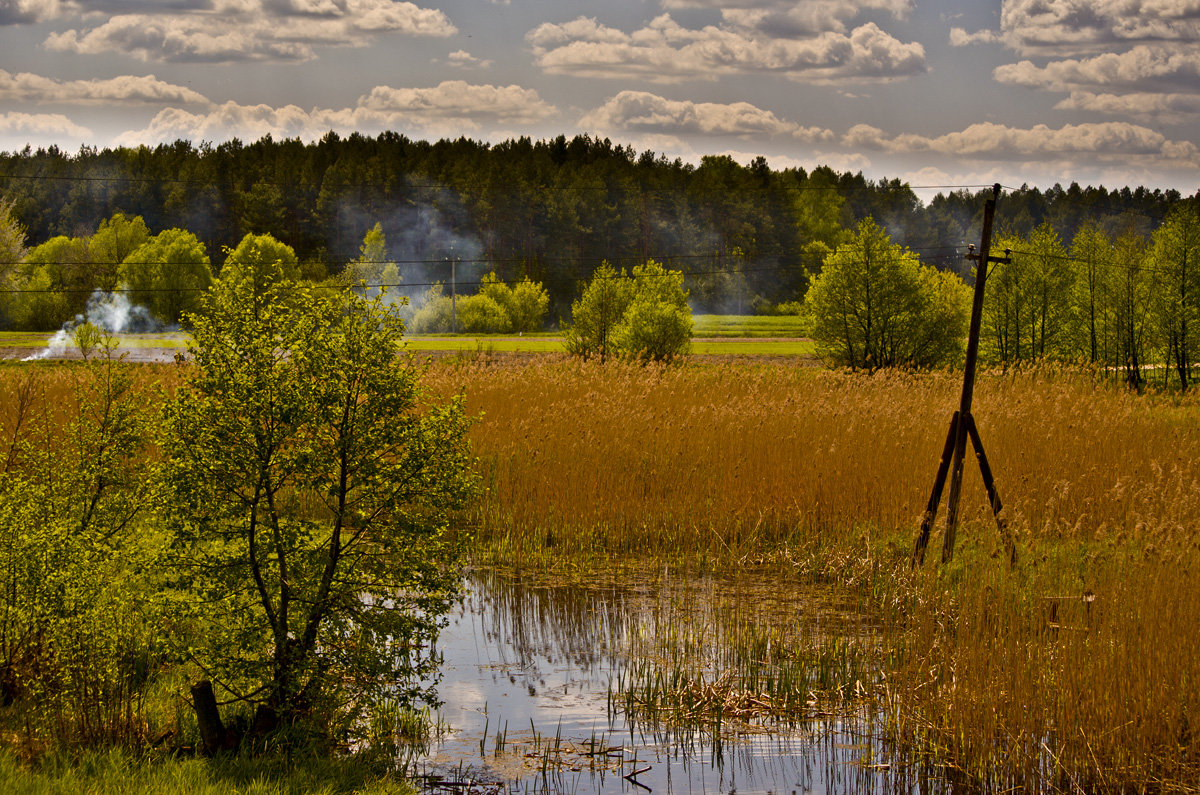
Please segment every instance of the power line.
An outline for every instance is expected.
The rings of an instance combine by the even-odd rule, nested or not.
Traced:
[[[208,287],[148,288],[118,287],[108,290],[97,288],[65,288],[10,288],[0,289],[0,294],[92,294],[98,291],[106,293],[160,293],[205,292]],[[766,273],[794,270],[789,266],[776,264],[768,266],[742,267],[734,266],[701,270],[672,271],[686,277],[735,274]],[[365,282],[365,286],[372,289],[382,288],[389,289],[428,288],[445,284],[444,279],[434,281],[382,283]],[[311,289],[341,289],[354,288],[360,285],[344,283],[308,284]],[[498,279],[493,283],[509,285],[521,284],[528,276],[518,278]],[[456,281],[460,287],[479,287],[485,285],[484,280]],[[566,280],[579,283],[591,280],[595,276],[568,275]],[[630,273],[623,276],[629,278],[653,278],[658,274],[637,275]],[[447,260],[433,260],[420,262],[446,264]],[[696,255],[692,258],[712,259],[708,256]],[[659,257],[649,257],[656,261]]]

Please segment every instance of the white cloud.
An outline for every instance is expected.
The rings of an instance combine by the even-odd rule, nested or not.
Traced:
[[[692,134],[731,135],[744,137],[785,136],[808,142],[832,140],[833,132],[822,128],[806,127],[780,119],[773,113],[744,102],[725,104],[670,100],[651,93],[638,91],[622,91],[583,117],[579,123],[582,127],[612,133],[650,133],[675,136]]]
[[[994,31],[988,30],[982,30],[971,33],[960,27],[952,27],[949,36],[949,41],[952,46],[959,47],[969,46],[982,43],[993,43],[1001,40],[1000,34]]]
[[[1077,54],[1110,50],[1115,45],[1127,46],[1147,42],[1200,42],[1200,4],[1195,0],[1004,0],[1001,15],[1001,27],[1005,43],[1017,51],[1025,53]]]
[[[48,49],[85,54],[123,53],[145,61],[194,62],[283,61],[306,60],[314,57],[314,46],[362,46],[374,35],[389,33],[446,37],[458,31],[442,12],[395,0],[213,0],[209,7],[189,13],[126,13],[114,15],[95,27],[75,29],[49,35],[45,43]]]
[[[67,137],[80,140],[88,138],[92,135],[90,130],[74,123],[68,118],[60,114],[29,114],[18,112],[0,113],[0,137],[8,138],[26,136],[33,138],[56,137]]]
[[[1054,107],[1061,110],[1081,110],[1109,115],[1118,115],[1179,122],[1200,115],[1200,94],[1134,92],[1125,94],[1079,92],[1071,92],[1069,97],[1057,103]]]
[[[925,50],[918,42],[903,43],[869,21],[846,34],[829,31],[808,38],[770,38],[742,28],[707,26],[698,30],[683,28],[665,13],[631,34],[598,23],[595,19],[582,17],[564,24],[545,23],[526,34],[538,66],[548,73],[601,78],[637,78],[664,83],[701,79],[713,80],[731,74],[774,74],[813,83],[865,80],[888,80],[925,72]]]
[[[863,124],[852,127],[842,139],[843,145],[850,148],[879,150],[894,153],[912,153],[925,152],[990,160],[1017,158],[1032,160],[1051,160],[1057,158],[1090,158],[1103,161],[1143,158],[1193,167],[1200,166],[1200,151],[1193,143],[1168,140],[1164,135],[1146,127],[1120,122],[1107,122],[1094,124],[1068,125],[1058,128],[1039,125],[1024,129],[992,123],[974,124],[962,131],[934,137],[906,134],[890,136],[879,128]]]
[[[206,98],[193,90],[158,80],[154,75],[142,76],[128,75],[105,79],[64,81],[28,73],[13,73],[0,69],[0,99],[46,103],[90,104],[109,103],[163,103],[210,104]]]
[[[350,108],[305,110],[297,106],[244,105],[228,102],[206,113],[192,113],[175,107],[159,112],[145,129],[127,131],[116,139],[116,145],[154,144],[178,139],[220,141],[232,139],[256,140],[267,134],[277,137],[316,140],[330,130],[341,132],[375,132],[392,129],[421,134],[448,135],[481,130],[484,124],[526,125],[557,116],[557,109],[542,100],[536,91],[515,86],[472,85],[461,81],[446,81],[433,88],[407,88],[377,87]]]
[[[464,50],[458,50],[449,54],[447,58],[450,65],[455,67],[467,69],[486,69],[491,67],[493,61],[486,59],[481,59],[474,56]]]
[[[888,11],[894,18],[904,18],[914,6],[910,0],[813,0],[801,3],[778,0],[754,1],[730,4],[714,0],[680,0],[663,4],[665,8],[708,7],[720,8],[723,20],[732,26],[754,31],[769,37],[782,38],[811,37],[828,31],[845,33],[849,22],[869,10]]]
[[[515,85],[503,86],[477,85],[455,80],[443,82],[432,88],[394,88],[383,86],[376,87],[367,95],[359,99],[358,107],[367,111],[400,117],[408,116],[431,120],[453,121],[477,126],[479,122],[518,124],[530,124],[543,121],[558,114],[557,109],[542,100],[536,91]]]
[[[33,23],[56,17],[60,12],[61,5],[58,0],[0,0],[0,26]]]
[[[1107,53],[1087,58],[1052,61],[1042,68],[1027,60],[996,67],[993,77],[1000,82],[1059,91],[1065,91],[1086,87],[1135,89],[1139,87],[1172,85],[1188,88],[1200,92],[1200,48],[1177,49],[1139,45],[1121,53]]]

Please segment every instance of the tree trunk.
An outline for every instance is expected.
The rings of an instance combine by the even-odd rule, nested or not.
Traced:
[[[191,687],[193,706],[197,719],[201,742],[201,751],[206,756],[212,756],[224,747],[226,732],[221,720],[212,686],[210,680],[202,680]]]

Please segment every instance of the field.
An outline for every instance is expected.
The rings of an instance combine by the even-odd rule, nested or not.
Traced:
[[[763,365],[720,364],[658,369],[541,361],[520,368],[446,367],[430,375],[446,391],[465,388],[471,409],[482,413],[474,438],[487,475],[488,495],[475,517],[479,562],[593,580],[665,568],[702,572],[775,572],[787,582],[836,582],[855,590],[879,622],[867,636],[833,643],[787,642],[777,629],[741,609],[702,637],[727,639],[728,648],[774,649],[775,658],[746,653],[722,681],[732,699],[773,670],[767,700],[784,706],[810,699],[811,676],[783,677],[786,670],[842,671],[824,682],[828,694],[854,693],[883,738],[872,751],[889,764],[931,764],[941,772],[994,788],[1192,788],[1200,763],[1189,725],[1200,704],[1193,682],[1200,676],[1200,585],[1189,575],[1199,563],[1195,517],[1200,506],[1200,408],[1193,398],[1130,395],[1086,373],[1052,370],[987,375],[978,386],[976,415],[1019,546],[1018,564],[1010,569],[976,473],[968,472],[958,554],[950,566],[911,570],[908,559],[959,385],[955,375],[882,374],[872,377]],[[684,699],[705,681],[711,647],[677,659],[675,673],[629,683],[659,706]]]
[[[862,764],[921,771],[971,788],[1065,791],[1195,791],[1200,777],[1200,747],[1191,728],[1200,709],[1200,582],[1193,575],[1200,563],[1200,400],[1189,394],[1131,394],[1099,374],[1050,366],[981,376],[975,413],[1018,546],[1017,564],[1010,566],[973,464],[969,460],[957,552],[952,564],[912,568],[909,555],[959,388],[959,374],[844,374],[767,359],[693,359],[673,367],[581,362],[557,354],[521,358],[447,357],[434,360],[424,378],[436,395],[463,394],[477,421],[470,433],[486,490],[459,522],[470,538],[472,564],[482,570],[585,587],[665,579],[720,578],[732,595],[704,611],[687,591],[646,613],[653,626],[628,652],[643,661],[614,685],[614,704],[653,723],[718,726],[733,719],[790,722],[836,713],[863,727]],[[837,589],[863,618],[814,628],[789,618],[786,607],[818,587]],[[12,416],[13,384],[29,367],[2,365],[4,416]],[[37,365],[57,396],[76,366]],[[187,369],[142,367],[137,380],[169,384]],[[750,581],[774,583],[765,590],[747,590]]]
[[[721,316],[706,315],[696,317],[696,331],[692,346],[693,353],[703,355],[734,356],[779,356],[812,358],[815,351],[812,341],[798,334],[800,328],[793,317]],[[563,338],[558,335],[542,333],[527,335],[412,335],[405,341],[409,350],[420,353],[523,354],[564,353]],[[123,334],[119,336],[119,350],[130,352],[130,358],[168,360],[177,352],[186,348],[188,341],[186,334],[176,333],[155,334]],[[7,351],[10,358],[22,358],[47,347],[53,335],[47,332],[0,332],[0,351]],[[75,351],[69,346],[58,357],[75,355]]]

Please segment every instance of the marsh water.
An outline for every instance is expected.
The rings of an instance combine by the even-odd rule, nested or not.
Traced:
[[[442,659],[440,730],[428,751],[415,762],[415,770],[429,791],[461,792],[646,793],[772,793],[875,792],[922,789],[928,786],[897,782],[887,764],[877,764],[868,724],[817,710],[800,720],[746,719],[686,726],[666,715],[632,714],[620,694],[623,685],[686,665],[715,678],[721,671],[720,627],[729,625],[730,611],[749,622],[793,622],[817,633],[862,633],[865,620],[850,600],[832,591],[769,580],[734,585],[705,579],[629,578],[604,584],[534,582],[489,571],[470,574],[465,598],[438,641]]]

